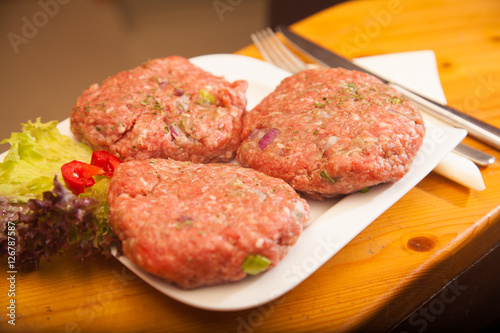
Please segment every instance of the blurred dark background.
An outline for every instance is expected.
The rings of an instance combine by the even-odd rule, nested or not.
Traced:
[[[280,24],[290,25],[319,11],[349,0],[270,0],[268,4],[269,12],[269,26],[274,27]]]
[[[57,120],[61,121],[69,116],[73,103],[84,88],[122,70],[134,67],[148,59],[176,54],[188,57],[213,53],[232,53],[250,44],[249,34],[262,28],[279,24],[291,24],[324,8],[334,5],[340,1],[310,0],[306,1],[264,0],[190,0],[184,1],[160,0],[0,0],[0,87],[2,94],[0,101],[1,120],[0,125],[0,138],[6,138],[14,131],[19,131],[22,123],[42,116],[42,121]],[[0,151],[8,150],[8,145],[1,145]]]

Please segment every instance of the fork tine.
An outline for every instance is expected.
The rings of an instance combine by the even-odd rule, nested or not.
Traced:
[[[296,56],[281,42],[270,28],[265,29],[251,35],[252,40],[264,58],[268,61],[292,73],[296,73],[306,68],[306,64],[301,59]]]
[[[267,31],[263,30],[254,33],[252,37],[255,44],[263,56],[267,61],[272,63],[277,66],[291,72],[293,72],[294,69],[290,67],[286,62],[283,62],[282,58],[270,39]]]
[[[295,73],[298,71],[287,59],[280,50],[276,43],[275,38],[271,38],[274,36],[273,31],[268,28],[261,31],[262,35],[265,39],[263,41],[264,46],[267,46],[267,50],[268,54],[278,66],[285,69],[290,72]]]
[[[267,61],[274,64],[274,65],[278,66],[271,57],[266,50],[267,50],[267,47],[264,47],[263,43],[264,37],[263,39],[262,34],[260,31],[255,33],[251,34],[251,38],[253,42],[256,46],[261,54],[264,58]]]
[[[298,72],[306,68],[306,63],[299,58],[286,47],[277,36],[270,28],[266,28],[269,37],[273,42],[276,48],[282,56],[284,62],[288,63],[289,67],[294,69],[293,72]]]

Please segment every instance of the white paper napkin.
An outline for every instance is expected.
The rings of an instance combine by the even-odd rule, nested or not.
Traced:
[[[446,104],[446,99],[441,84],[434,52],[429,50],[399,53],[358,58],[353,60],[354,63],[363,67],[371,71],[378,76],[388,79],[412,90],[415,92],[439,103]],[[485,189],[485,185],[479,168],[470,160],[451,151],[440,163],[434,170],[436,172],[469,188],[480,191]],[[437,124],[441,126],[450,126],[427,114],[423,113],[425,122],[431,124]]]

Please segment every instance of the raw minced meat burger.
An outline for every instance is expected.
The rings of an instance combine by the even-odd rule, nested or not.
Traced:
[[[384,182],[394,182],[400,179],[409,171],[412,162],[422,144],[425,130],[422,117],[416,107],[395,90],[374,77],[365,73],[337,68],[307,70],[287,78],[252,110],[245,115],[242,137],[245,138],[237,153],[237,160],[241,165],[253,168],[272,176],[282,178],[297,190],[314,199],[322,199],[350,193]]]
[[[246,96],[247,82],[240,80],[230,83],[201,69],[182,57],[171,56],[149,61],[133,69],[121,72],[104,80],[101,84],[94,84],[87,88],[77,100],[71,114],[71,129],[77,138],[87,143],[96,150],[107,150],[123,159],[172,158],[179,160],[197,162],[223,162],[232,160],[241,141],[242,116],[246,106]]]
[[[252,259],[262,269],[269,269],[278,263],[301,234],[303,224],[309,219],[309,206],[284,180],[269,177],[255,170],[221,163],[197,164],[166,159],[131,160],[120,164],[112,179],[108,194],[111,227],[122,241],[122,252],[141,268],[183,288],[188,289],[240,280],[247,275],[247,269],[253,269]]]

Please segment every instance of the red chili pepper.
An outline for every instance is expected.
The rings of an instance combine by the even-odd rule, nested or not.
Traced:
[[[91,177],[97,175],[103,175],[107,173],[101,168],[87,163],[75,160],[65,164],[61,168],[61,172],[65,183],[68,188],[76,195],[83,193],[85,188],[91,186],[95,184],[95,180]]]
[[[99,167],[103,169],[108,177],[112,177],[116,168],[122,161],[117,157],[106,151],[100,150],[102,151],[95,151],[92,153],[91,164]]]
[[[94,151],[92,155],[91,164],[90,164],[75,160],[65,164],[61,168],[61,172],[66,186],[76,195],[83,193],[85,188],[93,186],[96,183],[92,176],[101,175],[107,175],[108,177],[112,177],[116,168],[122,161],[117,157],[106,151]]]

